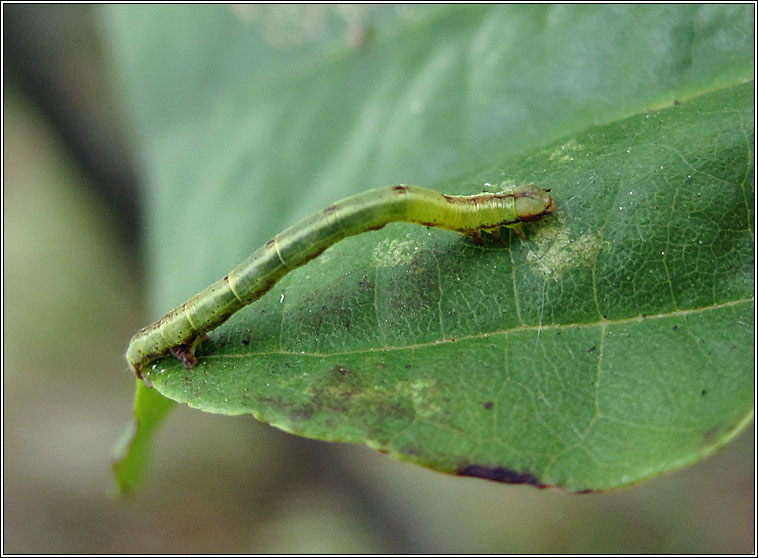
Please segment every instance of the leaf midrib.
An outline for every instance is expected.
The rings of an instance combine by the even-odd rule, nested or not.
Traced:
[[[327,357],[386,352],[414,350],[478,339],[484,339],[489,337],[509,335],[515,333],[534,331],[556,331],[580,328],[606,327],[631,323],[640,323],[650,320],[656,320],[707,312],[754,302],[754,298],[750,297],[724,303],[684,310],[675,310],[670,312],[610,320],[604,319],[582,323],[538,325],[525,325],[504,329],[462,336],[400,346],[373,347],[353,350],[322,353],[303,351],[292,351],[282,350],[263,352],[241,353],[217,353],[202,355],[202,359],[245,358],[256,356],[267,356],[290,355],[321,358]]]

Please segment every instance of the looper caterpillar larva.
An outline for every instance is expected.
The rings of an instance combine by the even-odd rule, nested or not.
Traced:
[[[161,319],[137,332],[132,338],[126,354],[127,361],[136,375],[142,379],[142,369],[154,359],[173,353],[188,369],[198,364],[193,351],[206,337],[206,333],[226,321],[233,313],[264,295],[288,272],[306,263],[340,240],[367,231],[380,229],[389,223],[401,221],[450,230],[471,236],[477,244],[482,244],[480,232],[492,232],[498,239],[500,227],[538,220],[554,211],[555,205],[548,191],[533,185],[520,186],[508,191],[462,196],[449,196],[422,187],[399,185],[371,190],[344,199],[278,234],[225,276],[168,313]]]

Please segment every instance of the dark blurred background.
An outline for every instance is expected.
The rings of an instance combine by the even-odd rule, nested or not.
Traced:
[[[98,6],[4,4],[3,327],[3,552],[8,553],[288,553],[307,552],[340,553],[409,552],[456,553],[754,553],[754,433],[752,428],[720,453],[690,468],[615,493],[579,495],[451,477],[395,461],[363,447],[323,443],[291,436],[246,417],[220,417],[178,407],[158,435],[144,488],[128,500],[116,498],[109,464],[113,449],[131,414],[134,384],[122,355],[130,335],[143,324],[145,315],[141,255],[140,171],[130,153],[129,116],[117,95],[99,22]]]

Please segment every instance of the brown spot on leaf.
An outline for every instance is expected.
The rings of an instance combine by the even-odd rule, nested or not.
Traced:
[[[715,426],[703,433],[703,439],[706,445],[711,445],[716,440],[717,436],[720,432],[719,426]]]
[[[351,374],[351,370],[339,365],[335,365],[335,371],[344,376]]]
[[[528,472],[520,472],[502,467],[491,467],[483,465],[468,465],[458,470],[458,475],[483,478],[489,480],[511,484],[528,484],[540,488],[547,486],[540,482],[536,476]]]
[[[290,412],[289,417],[291,421],[296,422],[302,421],[306,421],[310,420],[313,416],[315,412],[315,407],[311,404],[307,404],[300,408],[294,409]]]
[[[409,444],[407,444],[400,448],[399,453],[403,455],[413,456],[415,455],[419,455],[419,452],[417,448]]]

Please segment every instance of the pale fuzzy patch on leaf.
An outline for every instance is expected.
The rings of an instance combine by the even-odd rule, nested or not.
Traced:
[[[556,159],[560,161],[568,161],[573,159],[573,154],[583,150],[584,146],[578,143],[575,139],[571,139],[550,153],[547,160],[552,161]]]
[[[557,282],[566,271],[583,267],[591,268],[601,245],[601,240],[598,236],[586,233],[576,238],[570,238],[570,230],[559,223],[553,225],[540,228],[530,240],[537,244],[537,249],[528,252],[526,259],[538,273]]]
[[[372,252],[372,258],[375,266],[380,267],[392,267],[409,265],[419,248],[418,244],[412,241],[393,239],[385,239],[375,246]]]

